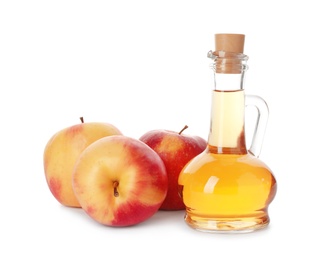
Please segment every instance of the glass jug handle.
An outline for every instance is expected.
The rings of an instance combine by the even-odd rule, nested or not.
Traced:
[[[268,105],[267,104],[264,99],[258,96],[254,95],[245,95],[245,103],[246,107],[248,106],[252,106],[256,107],[257,111],[257,115],[255,127],[253,134],[253,136],[250,148],[249,148],[248,152],[256,157],[259,157],[262,147],[265,132],[267,124],[269,113]]]

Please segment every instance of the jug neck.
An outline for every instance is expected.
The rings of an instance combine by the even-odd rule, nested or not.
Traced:
[[[223,51],[214,51],[216,52],[209,51],[207,57],[213,60],[212,68],[214,73],[214,90],[227,91],[231,91],[240,90],[244,89],[244,81],[245,73],[248,68],[247,64],[248,56],[244,54],[240,53],[227,52]]]
[[[245,105],[244,82],[245,71],[247,70],[246,62],[248,58],[246,55],[242,54],[219,51],[214,53],[209,52],[207,56],[213,59],[214,83],[214,88],[212,92],[211,119],[210,131],[208,141],[209,152],[220,154],[247,154],[245,135],[245,120],[244,115]]]

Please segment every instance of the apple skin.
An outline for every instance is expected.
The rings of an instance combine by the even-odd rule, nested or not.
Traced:
[[[43,159],[45,177],[49,188],[52,194],[58,202],[65,206],[74,207],[81,207],[74,194],[72,186],[72,174],[75,163],[84,149],[92,143],[100,138],[112,135],[122,135],[122,133],[112,124],[100,122],[88,122],[86,123],[82,123],[65,128],[59,131],[52,136],[47,143],[44,150]]]
[[[130,226],[138,224],[148,219],[156,213],[164,200],[168,189],[168,180],[166,170],[163,162],[156,152],[142,142],[137,139],[125,136],[111,136],[100,139],[89,146],[84,150],[78,159],[73,171],[73,189],[82,208],[91,218],[97,222],[107,226],[118,227]]]
[[[205,150],[207,146],[207,142],[202,137],[185,135],[181,133],[188,127],[186,125],[179,133],[174,131],[160,129],[152,130],[143,135],[138,139],[146,143],[150,147],[158,154],[165,164],[168,177],[168,190],[166,198],[160,208],[160,210],[182,210],[186,208],[179,193],[178,181],[179,175],[184,166],[193,158]]]

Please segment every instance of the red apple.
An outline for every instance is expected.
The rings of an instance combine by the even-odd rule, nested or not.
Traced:
[[[54,134],[46,144],[43,157],[44,169],[46,180],[49,188],[53,196],[63,205],[73,207],[81,207],[74,194],[72,186],[72,173],[74,165],[80,154],[86,147],[95,141],[103,137],[113,135],[121,135],[121,132],[114,126],[112,124],[99,122],[90,122],[84,123],[82,118],[80,118],[82,123],[63,129]]]
[[[160,208],[162,210],[179,210],[186,209],[182,199],[179,194],[178,181],[180,172],[185,165],[193,158],[205,150],[207,143],[202,137],[196,136],[188,136],[181,133],[188,127],[186,125],[180,132],[176,132],[167,130],[153,130],[146,133],[139,139],[152,148],[161,158],[165,164],[168,177],[168,191],[165,199]]]
[[[156,152],[139,140],[124,136],[111,136],[100,139],[89,146],[82,152],[75,165],[73,175],[73,188],[80,205],[89,216],[96,221],[104,225],[111,226],[131,226],[146,220],[156,213],[164,200],[168,189],[168,182],[166,170],[163,162]]]

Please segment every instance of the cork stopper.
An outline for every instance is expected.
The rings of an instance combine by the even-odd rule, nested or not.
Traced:
[[[243,55],[245,35],[243,34],[215,34],[215,41],[216,51],[213,53],[216,55],[215,66],[215,71],[218,73],[227,73],[238,74],[242,73],[243,69],[243,58],[247,56]]]
[[[215,50],[218,51],[232,52],[239,53],[243,53],[244,47],[245,35],[243,34],[215,34]]]

